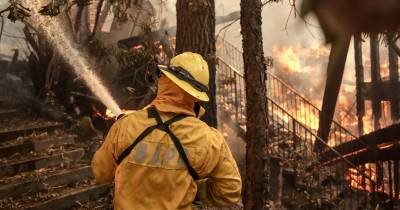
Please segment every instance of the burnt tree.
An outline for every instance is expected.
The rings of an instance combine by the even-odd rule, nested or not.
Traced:
[[[204,119],[210,126],[217,127],[217,121],[216,88],[215,82],[216,66],[216,59],[215,52],[216,54],[215,39],[215,5],[214,0],[205,0],[201,1],[189,0],[178,0],[176,4],[177,18],[176,49],[177,54],[187,51],[198,53],[204,57],[208,64],[210,72],[210,76],[209,91],[210,101],[204,105],[207,111]]]
[[[247,123],[246,140],[247,144],[246,149],[246,168],[245,189],[243,201],[245,210],[260,210],[266,208],[266,196],[267,192],[265,176],[266,154],[267,136],[267,112],[266,105],[267,101],[266,96],[266,67],[264,64],[264,56],[262,40],[262,32],[261,23],[262,25],[261,10],[262,4],[260,0],[241,0],[241,17],[240,21],[243,39],[243,53],[247,102],[246,103]]]

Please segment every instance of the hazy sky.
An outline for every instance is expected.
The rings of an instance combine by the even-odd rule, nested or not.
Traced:
[[[0,50],[0,54],[4,54],[9,55],[12,53],[11,49],[15,48],[24,49],[26,45],[24,40],[19,38],[19,37],[23,37],[23,34],[21,30],[22,26],[22,24],[18,22],[14,23],[10,21],[6,18],[6,15],[3,15],[5,20],[4,30],[3,35],[1,38]],[[9,5],[8,0],[0,0],[0,10],[6,9],[5,8]],[[1,20],[0,23],[1,25]]]
[[[305,47],[313,45],[318,45],[324,42],[319,32],[319,28],[311,26],[308,28],[313,31],[310,33],[301,19],[294,17],[294,10],[289,18],[291,8],[288,0],[284,0],[280,3],[274,3],[265,6],[262,13],[263,25],[262,24],[263,32],[263,42],[266,55],[271,55],[273,46],[282,44],[287,45],[300,45]],[[240,10],[240,0],[216,0],[216,15],[226,15],[232,12]],[[241,44],[240,23],[238,22],[233,25],[230,28],[225,34],[225,38],[240,48]],[[167,17],[171,25],[174,25],[176,20],[175,13],[175,0],[173,1],[167,1],[168,11],[163,11],[163,17]],[[289,19],[286,31],[285,27],[288,16]],[[310,20],[315,25],[319,25],[314,21]],[[218,26],[216,31],[218,32],[221,26]]]
[[[310,26],[309,28],[313,33],[309,32],[300,18],[294,18],[294,12],[290,15],[286,31],[285,29],[285,25],[291,9],[288,0],[284,0],[280,3],[273,3],[264,7],[262,14],[263,20],[263,32],[265,55],[271,55],[273,47],[277,45],[300,45],[304,47],[321,44],[323,41],[319,33],[319,28]],[[240,9],[240,0],[216,0],[216,15],[225,15]],[[6,36],[11,34],[19,36],[22,35],[20,31],[20,24],[16,24],[6,21],[6,32],[2,39],[3,42],[16,46],[23,46],[20,40],[11,38]],[[225,34],[225,38],[237,46],[241,48],[241,43],[240,24],[237,22],[229,28],[229,29]],[[162,11],[162,17],[167,17],[171,26],[176,24],[175,5],[176,0],[171,0],[169,1],[165,1],[167,5],[167,10]],[[0,9],[6,8],[8,0],[0,0]],[[10,49],[0,46],[0,53],[5,53]],[[221,27],[220,25],[216,31],[218,32]],[[152,0],[152,2],[156,2],[160,0]]]

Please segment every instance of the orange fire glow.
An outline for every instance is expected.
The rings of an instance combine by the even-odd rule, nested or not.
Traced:
[[[100,117],[106,120],[115,120],[117,116],[115,116],[115,115],[111,110],[107,108],[104,113],[102,113],[97,109],[95,105],[92,105],[92,109],[95,115]],[[133,112],[135,110],[130,110],[122,109],[122,111],[124,114],[128,114]]]
[[[321,45],[316,45],[309,47],[304,47],[297,45],[295,46],[275,46],[272,50],[275,65],[274,74],[283,80],[291,86],[298,92],[306,97],[313,104],[320,108],[324,87],[326,67],[330,51],[329,47]],[[357,136],[371,132],[375,130],[372,107],[367,101],[365,107],[365,114],[362,119],[363,123],[363,133],[358,133],[358,123],[356,105],[356,79],[352,62],[346,66],[343,78],[344,81],[341,87],[334,119],[345,128]],[[303,107],[298,107],[298,110],[292,111],[290,110],[287,112],[292,113],[296,112],[301,113],[300,116],[296,116],[298,121],[307,125],[314,130],[318,128],[318,119],[311,122],[306,119],[314,119],[314,116],[307,116],[315,114],[310,112],[303,115],[304,112]],[[380,127],[386,127],[392,124],[389,102],[383,102],[381,106],[382,108],[382,117],[379,119]],[[382,80],[387,80],[389,77],[389,65],[386,57],[380,66],[381,76]],[[363,57],[363,62],[365,69],[370,69],[370,63],[369,50],[365,50]],[[371,78],[369,71],[365,71],[365,81],[368,82]],[[349,61],[353,55],[349,54]]]
[[[318,60],[325,57],[329,56],[330,49],[328,47],[324,46],[311,47],[311,48],[307,47],[303,47],[299,45],[292,47],[276,47],[278,46],[273,47],[272,51],[277,63],[282,64],[291,72],[306,72],[315,71],[314,66],[309,64],[307,61],[310,60]]]

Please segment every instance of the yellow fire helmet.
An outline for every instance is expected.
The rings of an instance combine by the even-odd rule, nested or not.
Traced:
[[[169,66],[162,65],[158,65],[160,71],[178,86],[185,91],[194,97],[202,101],[209,101],[209,98],[207,94],[208,90],[209,78],[209,71],[207,62],[203,58],[202,56],[196,53],[189,52],[185,52],[172,58]]]

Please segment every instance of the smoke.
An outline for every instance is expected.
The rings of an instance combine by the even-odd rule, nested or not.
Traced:
[[[88,61],[88,58],[74,46],[70,38],[65,34],[67,34],[65,30],[63,30],[63,25],[59,18],[52,18],[44,16],[38,13],[38,12],[41,7],[41,0],[37,1],[25,0],[25,2],[32,10],[32,14],[31,21],[36,25],[38,25],[43,33],[63,57],[65,61],[71,65],[77,75],[84,80],[92,92],[96,96],[117,116],[123,112],[121,110],[108,91],[101,82],[95,73],[95,71]]]
[[[219,119],[219,129],[222,133],[231,151],[233,156],[237,163],[240,172],[244,172],[245,171],[245,167],[246,149],[245,151],[246,144],[241,137],[237,136],[239,132],[228,126],[227,125],[226,123],[222,122],[221,123],[222,119]]]

